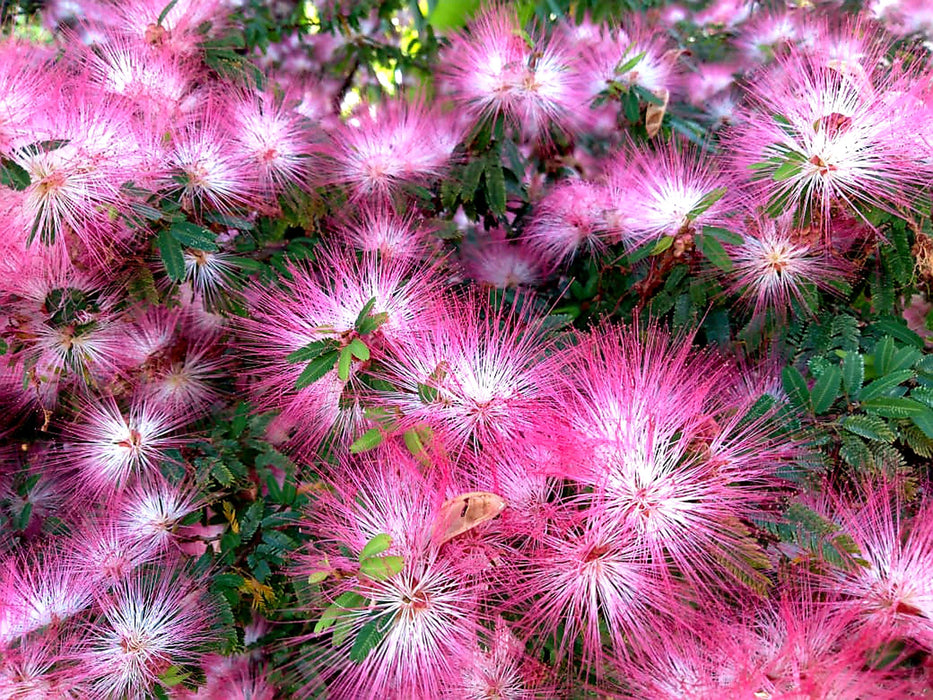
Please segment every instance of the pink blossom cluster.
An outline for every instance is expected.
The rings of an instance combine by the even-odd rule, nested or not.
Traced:
[[[867,15],[839,22],[814,9],[762,9],[753,3],[718,0],[697,13],[674,5],[652,17],[526,25],[511,4],[486,6],[443,47],[434,94],[343,103],[350,88],[323,69],[348,41],[313,34],[284,40],[262,59],[281,83],[227,75],[212,52],[230,24],[230,3],[212,0],[53,3],[54,46],[0,41],[0,513],[0,574],[0,698],[143,698],[164,687],[176,698],[277,698],[267,665],[274,652],[295,655],[283,671],[304,698],[550,698],[582,693],[638,698],[920,698],[933,681],[933,506],[928,485],[889,475],[802,487],[812,447],[790,428],[774,362],[754,365],[637,313],[629,325],[603,320],[586,329],[557,328],[544,294],[568,281],[572,266],[600,255],[685,261],[765,326],[807,306],[809,293],[843,285],[883,236],[872,220],[877,211],[906,217],[928,207],[933,165],[933,70],[926,52],[892,51],[900,36],[932,27],[923,2],[870,2]],[[314,496],[299,521],[308,538],[286,563],[307,627],[274,649],[255,652],[268,628],[241,622],[236,654],[222,656],[223,610],[200,559],[233,523],[205,525],[222,507],[187,451],[209,432],[209,421],[245,397],[257,413],[275,413],[264,436],[301,466],[298,487]],[[819,558],[775,538],[793,496],[806,517],[825,525],[822,545],[849,556]],[[483,187],[508,168],[500,216],[472,217],[463,188],[481,151]],[[670,36],[686,23],[726,39],[723,60],[698,64]],[[305,260],[281,259],[287,210],[317,243]],[[709,131],[673,135],[688,113]],[[697,254],[712,238],[728,264]]]

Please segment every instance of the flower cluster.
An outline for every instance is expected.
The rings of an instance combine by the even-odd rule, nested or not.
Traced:
[[[451,698],[921,698],[933,679],[933,362],[931,358],[933,119],[932,21],[922,2],[884,0],[845,20],[836,0],[778,9],[735,0],[670,5],[650,13],[614,16],[600,3],[489,3],[467,17],[443,3],[248,3],[229,0],[47,2],[42,13],[0,14],[0,698]]]

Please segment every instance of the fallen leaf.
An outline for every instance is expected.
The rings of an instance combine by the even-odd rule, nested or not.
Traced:
[[[436,520],[434,533],[437,544],[442,544],[482,523],[492,519],[499,515],[506,506],[506,502],[502,497],[490,492],[479,491],[465,493],[447,501],[442,505]]]
[[[665,87],[654,93],[663,103],[659,105],[651,103],[647,104],[645,122],[647,134],[650,139],[656,136],[661,127],[663,119],[669,101],[670,93]]]

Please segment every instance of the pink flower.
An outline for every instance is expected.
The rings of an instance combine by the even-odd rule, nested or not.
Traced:
[[[107,595],[98,600],[102,617],[87,626],[80,660],[96,693],[103,697],[142,697],[171,665],[195,662],[200,658],[199,649],[212,639],[213,610],[207,597],[189,575],[177,568],[139,570],[128,578],[114,584]]]
[[[782,318],[795,301],[804,309],[808,308],[806,292],[814,287],[831,292],[833,283],[844,279],[849,265],[821,246],[819,241],[807,240],[806,232],[793,229],[789,216],[777,220],[760,217],[745,231],[744,243],[728,246],[728,253],[735,267],[729,276],[731,282],[729,291],[740,296],[756,315],[769,311]]]
[[[25,635],[50,625],[57,625],[88,608],[96,591],[94,579],[78,570],[69,560],[63,551],[52,547],[44,547],[18,557],[13,555],[0,562],[0,646],[4,646]]]
[[[283,101],[268,93],[237,96],[225,105],[230,120],[227,126],[231,139],[229,146],[234,153],[239,155],[250,167],[258,172],[263,189],[263,197],[275,197],[290,187],[305,186],[311,167],[312,148],[310,130],[310,125],[303,116],[286,106]]]
[[[793,211],[800,225],[812,225],[826,234],[830,233],[834,207],[863,214],[861,207],[873,206],[888,210],[910,205],[928,183],[929,164],[917,154],[916,144],[904,135],[916,132],[922,105],[910,92],[914,89],[910,76],[898,77],[897,73],[837,60],[826,60],[818,55],[794,52],[777,60],[774,67],[757,78],[748,91],[752,107],[743,114],[743,122],[730,132],[729,141],[737,167],[749,174],[753,193],[772,217]]]
[[[580,180],[568,180],[557,185],[535,206],[534,215],[524,234],[524,238],[533,249],[554,266],[569,260],[582,250],[592,253],[603,249],[610,237],[609,211],[613,208],[610,193],[605,186]]]
[[[713,160],[692,147],[675,142],[661,144],[657,153],[631,144],[617,155],[608,178],[613,210],[619,210],[619,216],[636,246],[663,236],[674,236],[690,232],[700,232],[704,226],[731,227],[726,215],[732,207],[732,197],[728,194],[732,182],[716,170]]]
[[[211,210],[224,214],[235,214],[252,205],[259,197],[261,187],[256,165],[249,162],[239,150],[232,149],[231,124],[226,104],[215,98],[209,99],[198,115],[194,113],[174,135],[167,153],[178,183],[175,188],[181,191],[183,207],[196,211]]]
[[[326,182],[334,184],[347,184],[354,198],[372,196],[383,199],[397,190],[404,183],[427,184],[446,173],[454,150],[462,135],[462,128],[450,115],[445,115],[421,102],[408,103],[391,101],[377,108],[363,107],[356,116],[352,117],[332,133],[332,140],[324,152],[328,159],[323,165]]]
[[[672,337],[650,324],[642,336],[637,329],[600,330],[583,339],[571,361],[573,382],[563,394],[563,413],[582,442],[589,445],[573,478],[593,486],[603,509],[625,528],[630,542],[643,548],[650,560],[670,567],[670,575],[685,578],[699,586],[734,586],[733,577],[762,586],[762,553],[743,521],[766,516],[778,483],[775,470],[797,450],[794,442],[777,443],[769,437],[770,427],[763,421],[744,423],[742,419],[752,402],[728,395],[731,365],[714,355],[692,350],[690,337]]]
[[[665,626],[668,615],[678,607],[680,594],[676,586],[662,578],[659,566],[647,560],[631,530],[588,499],[580,499],[581,510],[578,515],[569,511],[575,504],[567,502],[563,510],[565,521],[523,553],[517,581],[510,588],[508,607],[519,615],[519,626],[526,634],[533,635],[539,644],[552,640],[558,660],[573,655],[576,642],[582,641],[582,660],[585,669],[601,677],[605,658],[604,639],[608,641],[613,653],[625,656],[630,646],[644,643]]]
[[[579,76],[574,56],[556,34],[546,38],[540,30],[524,33],[514,10],[505,5],[489,7],[470,23],[467,30],[454,36],[442,68],[454,99],[477,119],[502,114],[532,134],[540,136],[549,125],[566,128],[580,110]]]
[[[839,525],[842,532],[850,536],[858,550],[857,560],[849,566],[835,568],[825,582],[826,586],[838,592],[843,599],[839,607],[854,610],[869,634],[910,639],[926,649],[933,649],[933,582],[929,575],[933,562],[933,504],[928,500],[921,501],[914,513],[908,516],[896,483],[867,484],[860,489],[857,500],[833,494],[817,505],[817,509]]]
[[[461,249],[462,253],[464,274],[475,282],[501,289],[536,286],[541,280],[546,264],[540,253],[531,246],[525,238],[509,239],[501,228],[484,232],[476,231],[474,235],[466,239]]]
[[[439,698],[459,672],[458,661],[472,651],[484,614],[480,606],[481,588],[436,541],[435,531],[444,494],[438,487],[438,479],[421,477],[417,461],[401,447],[386,445],[352,463],[343,463],[333,492],[308,513],[309,523],[318,534],[326,556],[316,551],[305,556],[297,572],[301,575],[340,567],[349,572],[360,565],[341,553],[340,543],[349,548],[355,557],[374,536],[385,532],[392,540],[385,555],[403,557],[402,570],[387,576],[348,575],[336,580],[325,580],[330,599],[353,590],[363,602],[349,606],[338,624],[347,626],[347,633],[334,638],[335,644],[329,651],[313,651],[304,658],[309,676],[316,677],[305,690],[310,692],[323,683],[335,698],[381,697],[400,698]],[[354,662],[349,657],[358,635],[369,634],[374,623],[382,633],[364,659]]]
[[[114,502],[117,533],[129,546],[140,547],[144,552],[165,551],[176,536],[176,527],[185,516],[202,506],[201,500],[193,486],[187,483],[172,485],[161,478],[153,478],[145,482],[138,483]]]
[[[413,261],[423,260],[437,247],[432,235],[433,231],[417,221],[413,213],[402,215],[396,213],[384,203],[370,205],[363,205],[354,218],[341,224],[336,232],[338,236],[356,249],[366,254],[383,256]]]
[[[65,427],[64,432],[69,448],[63,465],[77,470],[79,475],[78,487],[96,495],[106,495],[122,490],[139,478],[157,474],[159,462],[167,458],[166,451],[181,444],[177,431],[183,421],[148,402],[133,402],[126,411],[121,409],[114,398],[108,396],[97,400],[89,399],[83,407],[80,421]]]
[[[502,443],[537,441],[550,428],[548,416],[556,415],[558,408],[551,400],[551,388],[559,380],[557,364],[545,360],[549,344],[542,330],[543,318],[529,310],[531,299],[494,309],[481,297],[475,296],[460,302],[449,302],[437,310],[435,322],[401,336],[385,359],[383,378],[395,388],[379,392],[377,403],[400,413],[400,430],[422,425],[430,426],[437,438],[454,454],[466,447],[495,450]]]
[[[339,445],[344,438],[355,433],[362,420],[362,409],[349,390],[357,387],[357,364],[346,383],[341,380],[334,368],[316,382],[299,390],[294,385],[307,364],[290,362],[288,356],[312,342],[328,339],[343,344],[348,343],[354,332],[355,321],[370,299],[376,298],[370,313],[387,313],[386,321],[379,329],[370,349],[377,356],[382,353],[382,341],[390,341],[423,325],[438,294],[438,282],[431,268],[414,266],[404,260],[366,255],[359,261],[355,255],[324,250],[318,253],[318,269],[314,273],[306,267],[293,267],[288,291],[267,287],[253,287],[246,294],[252,311],[251,318],[242,321],[246,349],[255,359],[257,370],[252,392],[259,408],[280,410],[284,418],[296,424],[294,443],[299,450],[314,451],[328,436],[336,436]]]

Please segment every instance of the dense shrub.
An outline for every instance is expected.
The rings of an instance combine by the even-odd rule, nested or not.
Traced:
[[[924,1],[745,3],[522,2],[480,6],[458,2],[262,3],[226,0],[0,3],[0,579],[0,698],[906,698],[929,693],[933,626],[933,355],[931,181],[933,177],[933,15]]]

